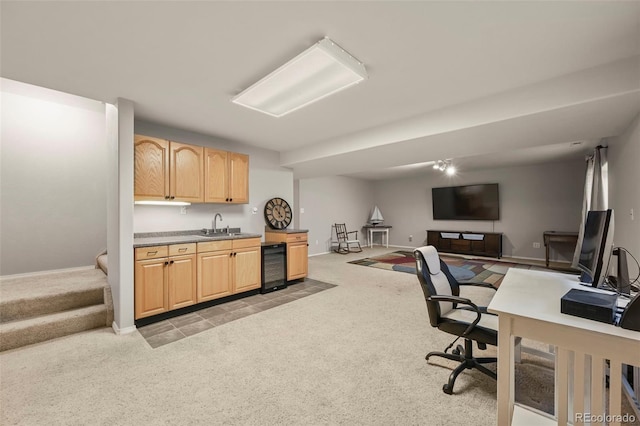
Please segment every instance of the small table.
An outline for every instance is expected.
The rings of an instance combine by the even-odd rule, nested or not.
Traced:
[[[381,246],[384,241],[386,249],[388,248],[389,236],[389,231],[393,226],[375,225],[366,225],[362,227],[368,230],[368,244],[371,249],[373,245],[373,233],[381,233],[385,234],[381,237]]]
[[[566,232],[546,231],[543,233],[543,237],[545,248],[545,253],[546,267],[549,268],[549,247],[552,242],[557,243],[573,243],[574,247],[577,243],[578,239],[578,233],[570,232]]]

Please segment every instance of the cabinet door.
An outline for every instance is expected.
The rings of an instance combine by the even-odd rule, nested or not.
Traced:
[[[308,247],[306,242],[302,243],[295,243],[287,244],[287,280],[292,280],[306,277],[308,272]]]
[[[204,202],[204,179],[203,175],[204,155],[204,148],[175,142],[170,142],[170,198],[176,200],[192,202]]]
[[[236,203],[249,203],[249,187],[248,183],[249,179],[249,158],[247,155],[236,153],[228,153],[229,157],[229,202]]]
[[[196,303],[196,255],[187,255],[169,258],[168,273],[168,309],[170,310],[192,305]]]
[[[134,196],[135,200],[166,200],[169,196],[169,142],[162,139],[153,138],[140,135],[136,135],[134,142],[135,149],[134,160]]]
[[[228,152],[209,148],[205,148],[205,202],[220,203],[227,202],[229,196],[228,189],[229,185],[227,167],[228,169]]]
[[[252,248],[238,249],[234,251],[233,259],[234,267],[234,293],[238,293],[261,287],[260,247],[254,247]]]
[[[167,288],[167,272],[168,258],[155,259],[138,261],[135,262],[134,292],[135,296],[135,318],[137,319],[154,315],[164,312],[168,310]]]
[[[198,254],[197,281],[197,302],[202,302],[215,299],[232,294],[232,284],[231,267],[232,259],[230,250],[202,253]]]

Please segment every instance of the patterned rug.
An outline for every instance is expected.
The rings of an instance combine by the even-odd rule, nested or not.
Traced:
[[[488,283],[498,287],[509,268],[532,269],[544,269],[535,266],[497,260],[477,259],[468,259],[459,257],[440,255],[441,259],[446,263],[454,277],[459,281],[468,281]],[[356,260],[349,263],[389,270],[415,274],[415,260],[412,251],[399,250],[388,254]]]

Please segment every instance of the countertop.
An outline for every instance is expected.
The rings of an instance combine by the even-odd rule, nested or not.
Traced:
[[[273,229],[266,227],[265,228],[265,232],[278,233],[288,233],[286,234],[293,233],[308,233],[308,230],[304,229]]]
[[[201,242],[238,239],[255,238],[261,238],[262,234],[248,233],[241,233],[239,229],[231,229],[231,234],[223,233],[210,233],[205,235],[202,231],[180,231],[134,234],[134,248],[174,244],[194,243]]]

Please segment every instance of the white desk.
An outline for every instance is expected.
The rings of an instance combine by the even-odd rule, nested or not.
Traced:
[[[373,233],[379,233],[383,234],[381,237],[381,245],[384,244],[386,248],[388,248],[389,238],[389,230],[393,227],[389,226],[384,226],[381,225],[377,226],[364,226],[364,228],[368,230],[368,244],[371,249],[373,246]]]
[[[556,415],[553,425],[582,424],[576,416],[579,412],[594,415],[621,415],[621,410],[622,364],[640,366],[640,333],[611,325],[564,314],[560,310],[560,298],[572,288],[590,289],[579,284],[577,277],[565,274],[510,268],[488,307],[489,311],[499,315],[498,348],[498,426],[521,424],[523,408],[514,406],[514,340],[516,336],[548,343],[556,347],[555,396]],[[608,411],[605,407],[605,385],[606,365],[605,360],[609,360],[610,397]],[[621,424],[612,420],[611,425]]]

